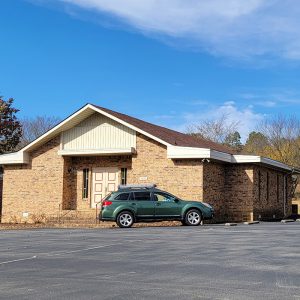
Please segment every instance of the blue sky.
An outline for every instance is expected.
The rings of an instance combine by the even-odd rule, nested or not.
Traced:
[[[279,113],[299,115],[300,101],[300,10],[293,1],[275,1],[250,0],[246,2],[238,0],[212,0],[208,2],[192,0],[146,0],[142,1],[132,0],[52,0],[0,0],[0,35],[1,39],[0,66],[0,95],[15,98],[15,104],[21,111],[19,116],[52,115],[64,118],[88,102],[126,113],[151,122],[183,131],[188,125],[204,119],[215,118],[224,113],[231,119],[240,122],[240,131],[244,137],[263,119]]]

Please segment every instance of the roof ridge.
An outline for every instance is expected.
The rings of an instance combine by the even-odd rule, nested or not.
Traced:
[[[130,115],[119,112],[103,107],[97,105],[91,104],[92,105],[100,109],[102,109],[113,112],[113,113],[117,113],[124,116],[146,123],[150,125],[158,127],[172,131],[177,133],[186,134],[166,127],[164,126],[159,125],[152,123],[149,122],[138,118],[136,117],[130,116]]]
[[[233,150],[226,146],[201,137],[197,137],[184,133],[162,126],[151,123],[132,116],[109,109],[93,104],[91,105],[112,115],[116,117],[121,119],[126,122],[137,127],[148,133],[152,134],[152,135],[157,137],[166,142],[175,146],[192,147],[206,148],[210,148],[217,151],[233,154]],[[154,132],[156,128],[162,132]],[[140,128],[140,127],[146,126],[148,128]],[[135,124],[131,124],[133,120]]]

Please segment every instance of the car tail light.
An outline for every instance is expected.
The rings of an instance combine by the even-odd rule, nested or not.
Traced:
[[[112,201],[103,201],[102,205],[103,207],[110,206],[112,203]]]

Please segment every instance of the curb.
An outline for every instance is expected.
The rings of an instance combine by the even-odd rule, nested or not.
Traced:
[[[291,219],[284,219],[286,220],[281,220],[281,223],[288,223],[295,222],[295,220]]]
[[[225,223],[225,226],[237,226],[237,223]]]
[[[259,221],[252,221],[250,222],[245,222],[242,224],[249,225],[259,224]]]

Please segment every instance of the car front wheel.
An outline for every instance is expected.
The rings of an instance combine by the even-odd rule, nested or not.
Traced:
[[[116,221],[117,225],[121,228],[129,228],[133,225],[134,221],[134,218],[132,213],[128,211],[124,211],[120,213],[119,214]]]
[[[197,226],[201,223],[202,219],[202,217],[200,211],[196,209],[192,209],[188,211],[187,210],[184,221],[186,225],[191,226]]]

